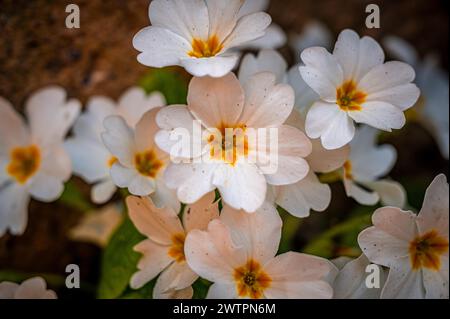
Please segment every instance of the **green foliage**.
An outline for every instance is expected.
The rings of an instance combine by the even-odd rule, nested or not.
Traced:
[[[141,288],[137,290],[132,289],[128,287],[124,293],[120,296],[120,299],[152,299],[154,284],[155,286],[156,278],[145,285]]]
[[[133,250],[133,247],[144,239],[144,236],[139,233],[129,218],[127,217],[122,224],[113,235],[107,247],[105,248],[102,259],[100,283],[98,289],[98,297],[102,299],[112,299],[120,297],[126,290],[132,275],[137,270],[136,265],[141,256]],[[148,295],[144,289],[141,294]]]
[[[279,250],[278,251],[279,254],[287,252],[292,250],[293,241],[296,234],[299,228],[301,223],[301,219],[296,217],[292,215],[281,207],[278,205],[277,209],[283,221],[283,226],[282,233]]]
[[[177,104],[186,104],[187,97],[188,83],[186,79],[181,75],[177,73],[172,69],[153,69],[146,75],[140,79],[139,84],[147,93],[158,91],[162,93],[165,97],[168,105]]]
[[[94,209],[93,205],[89,202],[79,190],[77,186],[73,181],[70,181],[65,184],[65,188],[63,193],[58,201],[65,205],[78,210],[82,212],[86,212],[90,211]]]
[[[200,278],[192,285],[194,292],[193,299],[205,299],[207,295],[209,288],[212,284],[212,283],[204,279]]]

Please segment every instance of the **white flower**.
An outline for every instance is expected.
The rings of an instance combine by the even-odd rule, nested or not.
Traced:
[[[191,298],[193,292],[191,286],[198,278],[197,274],[193,272],[185,260],[184,245],[186,236],[195,229],[206,229],[209,222],[219,216],[218,203],[214,203],[214,192],[205,196],[196,203],[186,207],[181,222],[176,212],[169,208],[156,208],[149,198],[127,197],[127,203],[130,217],[137,229],[148,238],[137,245],[134,249],[143,255],[137,266],[139,270],[132,276],[130,284],[133,289],[139,289],[161,273],[156,282],[153,293],[154,298],[158,299],[165,298]]]
[[[429,298],[434,299],[438,298],[449,299],[449,262],[448,258],[449,230],[449,188],[445,175],[438,175],[427,189],[423,205],[418,215],[408,211],[403,211],[397,208],[390,207],[380,208],[373,214],[372,219],[374,226],[365,230],[359,235],[358,242],[364,253],[371,262],[391,268],[387,280],[381,294],[381,298],[411,298],[415,299],[422,298]]]
[[[161,108],[154,108],[143,115],[141,119],[136,125],[135,130],[128,126],[123,117],[119,116],[109,116],[104,121],[104,126],[106,131],[101,134],[104,144],[113,156],[112,164],[110,174],[113,181],[118,187],[127,188],[131,194],[139,196],[146,196],[150,195],[157,206],[161,207],[169,205],[178,213],[180,204],[176,197],[175,192],[168,188],[165,183],[163,178],[165,170],[169,162],[169,158],[167,154],[159,149],[154,140],[154,136],[159,129],[155,120],[156,115]]]
[[[149,13],[152,26],[143,29],[133,38],[133,46],[142,53],[138,56],[138,61],[145,65],[155,67],[163,67],[177,65],[184,67],[188,72],[195,76],[204,76],[221,77],[230,72],[235,66],[239,58],[238,54],[232,49],[264,36],[266,28],[271,24],[271,17],[263,12],[252,13],[244,16],[240,16],[240,10],[245,0],[155,0],[150,3]]]
[[[324,211],[328,206],[331,200],[331,190],[329,186],[321,183],[314,173],[329,173],[341,167],[348,158],[349,152],[349,147],[345,147],[335,150],[325,150],[321,145],[320,140],[316,139],[311,141],[312,145],[312,153],[306,159],[311,168],[307,176],[298,182],[290,185],[274,187],[273,199],[276,203],[295,216],[300,217],[308,217],[311,209],[318,211]],[[251,54],[247,54],[242,61],[239,72],[239,80],[244,84],[254,75],[261,72],[270,72],[276,75],[276,83],[288,83],[295,86],[296,94],[295,105],[297,109],[303,110],[312,104],[318,97],[304,82],[301,77],[297,67],[295,67],[287,74],[287,64],[283,57],[277,52],[272,50],[261,50],[257,57]],[[297,128],[304,132],[304,116],[295,110],[291,114],[286,123],[287,124]]]
[[[40,277],[34,277],[24,281],[20,284],[5,281],[0,283],[0,299],[57,299],[57,295],[53,290],[47,289],[46,283],[44,279]]]
[[[306,65],[300,67],[301,76],[309,86],[320,95],[321,100],[315,103],[308,112],[306,120],[306,132],[310,138],[321,138],[322,143],[326,149],[334,149],[344,146],[353,139],[355,132],[354,122],[367,124],[376,128],[387,131],[402,128],[405,123],[404,111],[414,105],[419,96],[420,92],[416,85],[409,83],[414,80],[415,72],[409,65],[397,61],[384,63],[384,52],[376,41],[369,37],[359,38],[358,34],[350,30],[344,30],[339,36],[332,55],[325,48],[315,47],[304,50],[301,55],[302,60]]]
[[[287,37],[285,33],[279,25],[272,23],[266,30],[266,32],[264,36],[258,39],[249,42],[239,47],[241,48],[254,49],[276,49],[286,45]],[[269,6],[270,0],[246,0],[241,8],[239,13],[239,17],[242,17],[251,14],[263,11],[267,11]]]
[[[428,54],[423,61],[419,60],[418,54],[414,48],[408,43],[402,39],[391,36],[385,39],[384,44],[387,48],[389,52],[397,58],[410,64],[414,67],[417,75],[416,80],[418,86],[421,90],[421,96],[415,108],[414,106],[415,114],[414,119],[421,122],[434,136],[440,148],[442,154],[447,160],[449,157],[449,84],[448,73],[438,67],[438,59],[432,54]]]
[[[79,117],[74,126],[74,136],[70,138],[66,141],[65,146],[72,160],[74,173],[82,178],[87,182],[94,185],[91,190],[91,197],[94,203],[102,204],[108,201],[113,195],[117,189],[110,176],[110,168],[117,160],[104,145],[101,139],[101,134],[104,130],[103,123],[106,118],[113,115],[121,116],[131,128],[134,128],[138,122],[146,112],[156,107],[160,107],[166,104],[164,97],[158,92],[150,94],[148,97],[142,88],[134,87],[129,89],[122,95],[117,103],[110,99],[105,97],[93,97],[88,102],[86,112]]]
[[[380,201],[384,205],[393,206],[403,208],[406,203],[406,192],[401,184],[394,181],[381,178],[389,174],[395,164],[397,157],[397,153],[394,147],[390,145],[377,146],[378,131],[368,126],[364,126],[357,130],[356,136],[350,145],[351,147],[349,160],[345,162],[341,172],[344,185],[347,196],[354,198],[359,203],[365,205],[374,205]]]
[[[48,87],[38,91],[29,98],[25,106],[28,123],[15,111],[10,103],[0,97],[0,237],[9,229],[12,234],[18,235],[24,233],[27,223],[27,209],[30,197],[45,202],[51,202],[59,198],[64,188],[64,182],[71,177],[71,161],[62,146],[66,134],[78,115],[80,108],[80,102],[72,99],[67,101],[64,89],[57,87]]]
[[[237,211],[226,205],[222,210],[220,218],[209,223],[207,231],[195,230],[188,234],[185,244],[185,252],[187,261],[191,268],[202,277],[215,283],[209,289],[207,298],[229,299],[234,298],[250,298],[254,299],[265,298],[271,299],[288,298],[332,298],[332,289],[325,279],[333,267],[327,260],[317,257],[293,252],[289,252],[276,256],[281,236],[282,221],[273,205],[266,202],[255,214],[249,214],[243,211]]]
[[[385,283],[388,271],[381,266],[375,265],[379,268],[374,279],[379,286],[379,288],[373,287],[368,287],[367,282],[368,276],[375,274],[372,271],[368,272],[367,267],[372,264],[363,253],[361,256],[353,260],[344,256],[331,261],[338,267],[339,271],[336,277],[333,284],[334,295],[333,296],[334,299],[379,299],[380,297],[381,291]],[[373,284],[374,282],[370,281],[369,283]]]
[[[194,78],[190,83],[187,106],[170,106],[163,109],[158,113],[157,120],[158,124],[163,130],[156,135],[156,142],[160,148],[173,155],[174,135],[181,126],[192,134],[194,118],[199,119],[204,126],[201,152],[193,152],[176,155],[186,158],[187,162],[172,164],[166,169],[165,178],[168,186],[177,190],[179,200],[186,203],[193,203],[207,193],[218,188],[225,203],[235,208],[253,212],[262,205],[266,197],[267,185],[283,185],[295,183],[304,178],[310,169],[304,158],[311,153],[311,143],[304,134],[297,129],[283,124],[292,112],[294,97],[292,88],[284,84],[276,84],[276,75],[269,73],[260,73],[252,77],[243,88],[233,73],[221,78]],[[265,129],[268,137],[271,129],[278,133],[278,147],[277,152],[271,148],[268,153],[277,153],[276,168],[273,172],[272,167],[263,162],[267,156],[267,149],[260,149],[259,144],[247,141],[247,131],[255,131],[252,129]],[[227,132],[227,128],[231,130],[234,138],[245,143],[223,143]],[[243,150],[236,144],[244,144]],[[243,136],[236,132],[244,132]],[[249,160],[254,157],[255,161]]]
[[[123,220],[123,216],[117,204],[111,204],[97,211],[87,212],[76,226],[70,230],[69,236],[72,240],[84,242],[89,242],[97,245],[100,247],[106,247],[112,234]]]

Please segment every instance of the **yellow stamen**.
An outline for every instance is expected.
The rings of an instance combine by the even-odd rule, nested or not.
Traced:
[[[272,280],[264,271],[261,266],[257,261],[251,259],[244,265],[234,270],[234,280],[235,278],[237,292],[240,297],[249,297],[253,299],[259,299],[263,297],[263,293],[270,285]]]
[[[162,161],[158,159],[155,150],[150,150],[144,152],[135,154],[134,163],[135,161],[135,167],[138,172],[142,175],[148,177],[155,178],[160,170],[164,165]]]
[[[367,94],[357,89],[356,83],[351,80],[345,82],[341,87],[337,89],[337,103],[343,111],[359,111],[363,108],[361,106],[365,101]]]
[[[41,157],[39,148],[34,145],[26,147],[19,147],[12,150],[10,156],[10,162],[6,169],[8,174],[14,178],[19,184],[25,184],[29,178],[30,178],[36,173],[40,166],[41,161]]]
[[[249,143],[248,138],[245,133],[246,127],[243,125],[231,126],[223,123],[217,127],[217,134],[211,134],[208,139],[208,143],[211,145],[210,156],[213,159],[222,161],[231,165],[234,165],[240,156],[247,156],[249,151]],[[232,142],[230,137],[226,135],[232,135]]]
[[[116,157],[112,156],[111,157],[109,160],[108,159],[107,165],[110,169],[117,161],[118,163],[118,159]]]
[[[440,236],[437,231],[433,230],[425,234],[414,239],[410,244],[409,248],[410,258],[413,270],[420,270],[421,268],[425,268],[430,269],[435,271],[439,271],[441,267],[441,257],[444,253],[448,252],[449,244],[448,240]]]
[[[169,248],[168,255],[174,259],[175,259],[175,261],[180,263],[185,261],[184,246],[185,238],[185,234],[177,234],[172,237],[172,246]]]
[[[352,165],[351,161],[349,160],[345,162],[343,166],[344,168],[344,176],[346,179],[353,180]]]
[[[199,39],[193,39],[192,42],[192,49],[188,54],[189,56],[199,58],[205,58],[212,57],[218,54],[223,48],[223,44],[221,43],[216,35],[213,35],[206,41]]]

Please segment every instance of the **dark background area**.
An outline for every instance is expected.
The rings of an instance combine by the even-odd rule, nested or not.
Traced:
[[[116,99],[129,86],[136,85],[138,81],[149,69],[136,62],[136,53],[130,41],[138,30],[149,24],[147,0],[73,0],[69,1],[35,0],[0,0],[0,95],[11,101],[21,111],[27,97],[37,89],[50,84],[58,84],[67,89],[70,96],[78,98],[85,102],[91,95],[106,95]],[[351,28],[362,34],[370,35],[379,40],[386,35],[397,35],[412,43],[422,55],[432,51],[439,54],[444,68],[448,69],[448,2],[436,0],[392,0],[380,1],[344,0],[272,0],[269,12],[276,23],[282,26],[287,33],[301,33],[303,26],[311,20],[320,20],[337,35],[343,28]],[[101,250],[95,246],[71,241],[67,237],[67,231],[76,224],[83,214],[60,203],[46,204],[32,202],[29,209],[29,222],[25,235],[18,237],[6,235],[0,239],[0,269],[11,269],[28,273],[51,273],[63,275],[66,264],[74,263],[80,265],[82,280],[95,284],[98,278]],[[421,127],[415,124],[409,124],[398,134],[389,135],[386,140],[397,148],[400,157],[390,177],[403,183],[407,189],[410,203],[416,208],[420,207],[426,187],[438,173],[448,173],[448,162],[443,159],[432,137]],[[352,199],[347,199],[341,185],[336,183],[333,187],[333,201],[326,213],[313,213],[311,217],[303,220],[294,238],[294,248],[299,250],[322,231],[343,220],[357,206]],[[365,6],[370,3],[378,4],[381,9],[381,29],[366,29],[365,24]],[[81,29],[67,29],[65,25],[65,6],[70,3],[79,4],[81,12]],[[294,53],[286,46],[281,51],[289,61],[294,62]],[[81,182],[77,181],[87,195],[90,189]]]

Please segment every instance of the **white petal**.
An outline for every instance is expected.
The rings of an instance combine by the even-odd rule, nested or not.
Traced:
[[[208,225],[210,221],[219,217],[219,212],[218,201],[214,203],[215,197],[215,192],[210,192],[195,203],[187,206],[185,211],[183,214],[183,223],[186,233],[194,229],[206,230]]]
[[[343,82],[343,72],[335,57],[323,48],[316,47],[306,49],[302,52],[301,57],[306,66],[301,66],[300,71],[303,79],[315,92],[319,94],[321,98],[327,101],[332,102],[336,100],[336,90]]]
[[[220,220],[229,227],[233,241],[236,245],[245,249],[247,255],[247,260],[252,259],[264,264],[273,258],[277,253],[281,237],[282,221],[278,213],[273,204],[266,202],[254,213],[249,215],[248,212],[235,210],[229,206],[225,204],[220,216]]]
[[[328,173],[333,171],[343,166],[345,162],[348,158],[350,153],[350,147],[346,146],[333,150],[328,150],[323,147],[319,139],[311,139],[312,145],[312,153],[306,158],[309,164],[312,171],[320,173]]]
[[[192,58],[188,57],[182,58],[180,63],[186,70],[188,72],[194,76],[199,77],[209,76],[218,78],[227,75],[236,65],[239,59],[239,55],[230,53],[208,58]]]
[[[257,12],[245,16],[239,19],[236,26],[232,32],[227,38],[224,42],[224,46],[228,48],[239,46],[246,44],[246,43],[264,36],[265,31],[272,21],[271,17],[267,14],[263,12]]]
[[[368,101],[380,101],[388,103],[393,105],[399,108],[404,111],[413,106],[418,100],[420,95],[420,90],[415,84],[409,83],[407,84],[399,85],[394,87],[385,89],[369,95],[367,98]]]
[[[439,230],[440,234],[448,237],[449,221],[449,186],[445,175],[439,174],[433,181],[427,189],[422,207],[417,220],[419,229],[422,234],[433,229]]]
[[[274,50],[261,50],[257,56],[249,53],[243,59],[240,66],[239,73],[239,79],[241,83],[245,84],[249,80],[251,76],[261,72],[270,72],[276,75],[276,83],[282,83],[284,79],[287,68],[287,63],[281,54]]]
[[[367,124],[375,128],[389,132],[393,129],[398,129],[402,128],[405,124],[406,120],[404,114],[400,109],[396,107],[391,104],[379,101],[370,101],[362,104],[362,109],[357,111],[353,111],[348,113],[350,117],[358,123],[362,123]]]
[[[221,40],[225,39],[233,30],[235,28],[237,21],[239,17],[238,14],[244,1],[240,0],[230,0],[225,2],[221,0],[205,0],[209,15],[209,36],[215,35]]]
[[[26,112],[34,142],[42,146],[52,145],[56,143],[61,143],[63,139],[76,119],[80,111],[81,105],[79,101],[74,99],[66,100],[66,93],[62,87],[52,86],[37,91],[26,101]]]
[[[116,185],[121,188],[128,188],[134,178],[138,176],[138,174],[136,170],[127,168],[118,163],[115,163],[111,168],[111,177],[115,185]]]
[[[423,278],[426,294],[427,299],[449,299],[449,264],[448,255],[446,256],[441,256],[441,270],[437,271],[426,269],[422,269],[423,273]]]
[[[331,287],[324,279],[332,269],[332,264],[325,259],[309,255],[291,252],[288,252],[276,257],[264,266],[264,268],[271,280],[270,286],[264,292],[265,297],[271,299],[329,299],[333,296],[333,291]]]
[[[394,36],[388,36],[383,39],[383,44],[386,48],[390,55],[394,56],[396,59],[401,60],[411,65],[416,65],[418,58],[418,54],[415,48],[410,44],[401,38]]]
[[[279,187],[276,202],[279,205],[293,215],[301,218],[310,216],[310,209],[320,212],[325,210],[329,206],[331,199],[331,190],[329,186],[321,183],[315,174],[311,170],[306,177],[300,181],[294,184]]]
[[[191,48],[190,43],[180,36],[166,29],[164,29],[157,27],[151,26],[143,29],[138,32],[133,39],[133,45],[135,49],[141,52],[137,58],[139,62],[147,66],[156,67],[158,68],[175,65],[180,65],[180,60],[182,57],[186,57]]]
[[[57,299],[55,292],[51,290],[47,290],[47,285],[44,279],[40,277],[34,277],[24,281],[17,289],[15,293],[15,299]]]
[[[229,284],[215,283],[209,287],[208,293],[206,298],[209,299],[237,299],[237,290],[235,285],[233,284]]]
[[[129,192],[134,195],[139,196],[146,196],[151,194],[155,191],[156,185],[156,183],[154,179],[141,175],[137,174],[131,181],[129,186],[128,187]]]
[[[159,92],[154,92],[149,95],[140,87],[132,87],[123,93],[118,102],[117,111],[119,115],[123,116],[127,123],[130,127],[134,128],[139,121],[145,113],[153,109],[166,105],[166,101],[163,95]]]
[[[400,183],[394,181],[386,180],[382,180],[378,181],[365,183],[364,184],[367,188],[372,189],[378,194],[383,205],[384,206],[391,206],[400,208],[404,208],[407,202],[406,197],[406,191]]]
[[[240,10],[239,15],[241,17],[249,14],[267,10],[269,6],[270,0],[245,0]]]
[[[213,183],[213,175],[217,165],[211,164],[171,164],[166,169],[164,175],[164,180],[169,188],[177,189],[178,198],[181,202],[189,204],[195,203],[197,201],[205,195],[215,189]]]
[[[240,47],[240,49],[252,49],[256,50],[261,49],[278,49],[282,47],[286,44],[287,40],[287,36],[283,30],[279,25],[272,23],[266,30],[266,32],[264,36],[255,40],[248,42]]]
[[[229,228],[217,218],[209,223],[207,231],[193,230],[187,235],[185,243],[185,253],[188,264],[199,276],[213,282],[224,283],[234,283],[233,273],[235,269],[245,264],[247,260],[245,251],[241,248],[237,247],[233,242]]]
[[[276,77],[274,73],[264,72],[253,75],[246,83],[244,88],[245,92],[245,106],[239,122],[245,123],[247,127],[256,128],[274,127],[282,125],[286,121],[293,109],[295,98],[293,89],[288,84],[276,84]]]
[[[345,191],[348,197],[350,197],[354,199],[359,203],[363,205],[372,206],[379,202],[380,198],[378,194],[378,193],[375,192],[370,190],[367,190],[360,186],[352,180],[346,179],[344,179],[344,185]]]
[[[237,163],[233,166],[226,164],[221,164],[214,173],[213,183],[219,190],[224,202],[234,208],[239,210],[242,209],[248,212],[255,212],[263,204],[266,194],[267,185],[264,177],[254,165],[243,163]]]
[[[118,158],[119,162],[123,165],[129,167],[133,167],[133,157],[136,151],[134,136],[132,129],[128,126],[123,118],[118,116],[111,116],[106,118],[104,122],[104,126],[106,130],[102,135],[102,139],[105,145],[111,153],[113,155]]]
[[[176,235],[184,234],[184,230],[178,217],[177,212],[175,212],[170,208],[157,208],[149,198],[141,198],[133,196],[129,196],[126,201],[129,212],[129,216],[138,230],[154,242],[159,244],[168,246],[172,244],[172,237]]]
[[[189,287],[198,279],[198,275],[191,270],[186,262],[182,262],[180,263],[176,262],[171,264],[168,268],[163,271],[157,280],[153,293],[154,299],[160,299],[161,295],[173,289],[180,290]]]
[[[225,124],[232,125],[236,124],[242,112],[244,105],[244,92],[237,78],[233,73],[231,73],[221,78],[212,78],[208,77],[198,78],[193,78],[190,83],[189,87],[188,102],[188,108],[196,118],[202,121],[202,124],[209,128],[219,128]]]
[[[299,69],[300,67],[299,65],[295,65],[289,70],[288,75],[288,82],[293,88],[295,92],[296,97],[295,98],[295,106],[297,110],[303,114],[310,108],[312,104],[313,104],[320,99],[319,95],[304,81]]]
[[[0,299],[14,299],[15,293],[17,290],[19,286],[17,283],[10,282],[6,281],[4,281],[0,283]]]
[[[189,41],[192,38],[197,38],[204,39],[208,38],[209,22],[208,10],[204,0],[175,0],[167,1],[161,0],[151,1],[149,8],[150,20],[153,26],[168,29]]]
[[[133,275],[130,281],[130,286],[134,289],[138,289],[142,287],[154,278],[174,260],[168,255],[168,247],[159,245],[147,239],[141,242],[133,248],[134,250],[144,255],[139,261],[137,267],[139,270],[135,273]]]
[[[360,39],[359,36],[356,32],[347,29],[341,32],[336,43],[333,54],[338,60],[343,69],[345,81],[352,79],[357,82],[372,69],[384,62],[384,53],[380,45],[372,38],[367,36]]]
[[[170,207],[176,212],[180,212],[181,205],[177,197],[176,193],[173,189],[169,189],[162,178],[159,178],[155,180],[156,182],[156,188],[155,192],[150,195],[150,196],[154,203],[156,207],[160,208],[165,207]]]
[[[52,202],[58,199],[61,195],[64,189],[64,184],[61,178],[56,177],[42,172],[38,172],[33,178],[29,187],[29,192],[33,198],[43,202]]]
[[[13,108],[10,102],[0,97],[0,155],[9,155],[10,149],[14,147],[28,144],[30,138],[28,130],[25,124],[23,119]]]
[[[381,299],[424,299],[425,293],[423,286],[423,276],[421,271],[412,271],[409,266],[409,260],[405,258],[404,259],[391,267],[388,276],[386,283],[381,294]]]
[[[163,293],[157,292],[158,291],[154,288],[153,292],[154,294],[158,293],[158,298],[156,298],[154,295],[154,299],[180,299],[184,300],[185,299],[192,299],[193,297],[194,291],[193,289],[190,285],[189,287],[179,290],[174,290],[174,289],[167,291]]]
[[[109,170],[108,163],[112,156],[100,141],[98,141],[81,137],[77,137],[73,138],[70,138],[65,142],[64,147],[67,151],[71,159],[74,174],[75,174],[83,178],[87,183],[94,183],[109,177]]]
[[[24,233],[27,224],[28,216],[28,210],[29,196],[26,190],[13,183],[8,185],[7,185],[0,188],[0,238],[4,235],[9,228],[12,235],[20,235]]]

